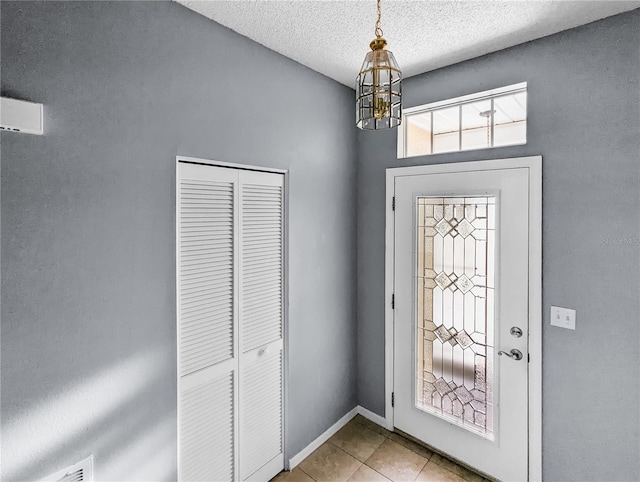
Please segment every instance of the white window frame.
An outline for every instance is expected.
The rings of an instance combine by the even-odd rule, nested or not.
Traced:
[[[397,151],[397,158],[402,159],[412,157],[417,157],[423,155],[433,155],[442,153],[432,153],[422,154],[415,156],[408,156],[406,152],[407,150],[407,117],[418,114],[427,113],[444,108],[457,106],[483,100],[488,100],[492,99],[513,93],[527,91],[527,82],[520,83],[511,85],[471,94],[408,108],[403,108],[401,125],[398,130]],[[478,149],[459,149],[457,150],[448,152],[459,152],[475,150]],[[490,149],[508,146],[488,146],[481,149]],[[526,138],[524,142],[510,145],[519,145],[526,144]],[[458,130],[462,132],[461,125]],[[492,122],[492,132],[493,130],[493,120]],[[525,123],[528,118],[525,117]]]

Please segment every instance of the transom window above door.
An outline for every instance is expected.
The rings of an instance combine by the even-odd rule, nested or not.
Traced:
[[[406,109],[404,109],[402,127],[398,131],[398,158],[402,158],[450,152],[499,147],[511,145],[526,144],[527,118],[527,83],[513,85]]]

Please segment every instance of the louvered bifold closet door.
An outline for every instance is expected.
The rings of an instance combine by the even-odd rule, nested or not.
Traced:
[[[177,206],[178,227],[177,240],[178,294],[178,370],[179,374],[178,433],[179,478],[183,481],[224,481],[237,479],[237,457],[238,345],[237,321],[238,293],[237,269],[238,173],[232,170],[192,164],[178,163]]]
[[[284,175],[278,174],[243,171],[240,175],[240,214],[241,224],[240,247],[240,413],[240,480],[269,480],[283,467],[282,432],[283,265],[283,203]]]

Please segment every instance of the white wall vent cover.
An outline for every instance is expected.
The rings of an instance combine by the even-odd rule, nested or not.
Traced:
[[[17,132],[40,135],[43,135],[43,104],[2,97],[0,99],[0,130],[13,132]]]
[[[55,473],[41,480],[41,482],[93,482],[93,456],[90,456],[85,459],[61,471]]]

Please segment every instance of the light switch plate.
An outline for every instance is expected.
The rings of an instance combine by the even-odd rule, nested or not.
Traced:
[[[551,325],[573,330],[575,330],[576,326],[576,311],[571,309],[563,308],[561,307],[551,306]]]

